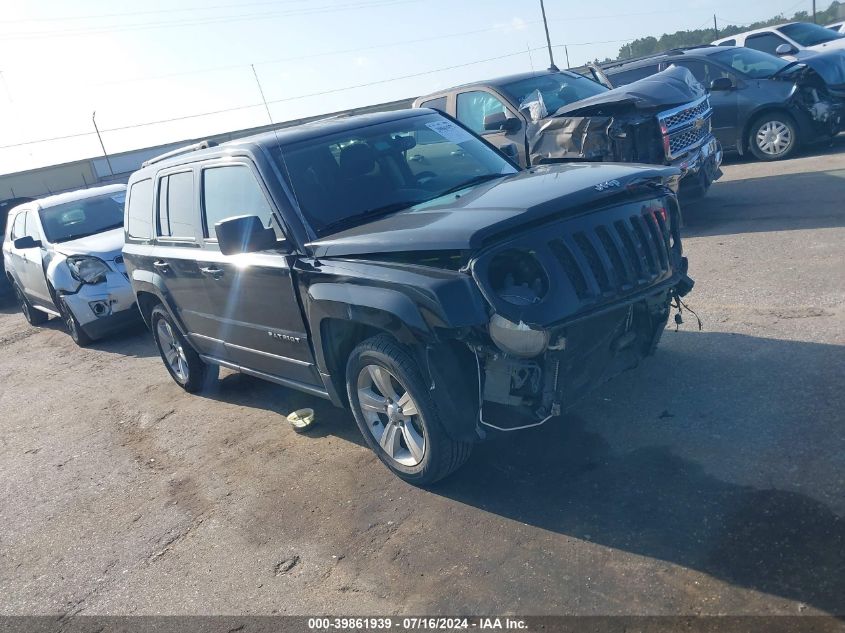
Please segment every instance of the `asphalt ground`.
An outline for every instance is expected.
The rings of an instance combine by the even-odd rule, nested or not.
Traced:
[[[686,301],[704,321],[700,332],[691,317],[665,333],[656,356],[600,389],[560,420],[479,445],[465,468],[433,490],[416,489],[391,476],[364,445],[350,415],[322,401],[238,374],[224,372],[215,392],[194,397],[179,390],[164,369],[146,330],[135,330],[80,350],[56,320],[32,329],[9,302],[0,309],[0,614],[491,614],[845,614],[845,310],[845,137],[834,145],[776,165],[732,159],[704,201],[685,207],[685,247],[697,285]],[[294,434],[282,416],[305,405],[316,408],[319,424],[309,436]]]

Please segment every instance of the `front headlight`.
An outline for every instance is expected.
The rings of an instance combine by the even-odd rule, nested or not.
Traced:
[[[110,270],[106,263],[98,258],[91,256],[70,256],[65,260],[73,278],[83,283],[90,284],[96,284],[106,280],[106,275]]]
[[[517,324],[510,321],[496,313],[490,320],[489,329],[490,336],[494,343],[505,353],[522,358],[530,358],[540,355],[546,348],[549,341],[549,333],[545,330],[536,330],[521,322]]]

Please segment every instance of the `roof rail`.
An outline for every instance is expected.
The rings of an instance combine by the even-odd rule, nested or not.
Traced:
[[[630,63],[677,54],[690,50],[692,50],[716,46],[712,44],[703,44],[696,46],[678,47],[650,54],[627,59],[598,64],[599,67],[603,69],[621,66]]]
[[[142,163],[142,167],[145,167],[179,155],[213,147],[218,145],[217,142],[210,140],[204,140],[194,144],[179,148],[170,151],[154,157],[147,160]]]

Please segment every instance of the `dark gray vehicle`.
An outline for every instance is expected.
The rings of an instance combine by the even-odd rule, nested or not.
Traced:
[[[722,150],[710,130],[711,109],[706,92],[685,70],[675,69],[633,85],[611,90],[599,83],[572,72],[555,70],[516,74],[454,87],[416,99],[413,107],[429,107],[447,113],[516,159],[523,166],[560,162],[584,161],[595,162],[631,162],[676,166],[682,170],[682,192],[686,198],[700,197],[721,174]],[[423,151],[416,151],[415,160],[424,163],[431,160]]]
[[[845,93],[822,78],[832,76],[837,67],[821,57],[809,64],[792,62],[751,48],[731,46],[707,46],[693,49],[678,49],[652,56],[593,67],[591,72],[609,86],[622,86],[655,74],[673,66],[687,68],[710,92],[710,102],[713,108],[712,123],[713,132],[726,150],[735,150],[742,154],[749,151],[761,160],[780,160],[792,156],[802,145],[829,139],[843,129],[845,121]]]
[[[515,430],[545,423],[592,388],[653,353],[669,316],[670,304],[692,289],[679,235],[680,215],[675,192],[679,170],[670,167],[612,164],[547,165],[522,170],[458,123],[431,110],[417,109],[318,122],[211,147],[203,143],[151,161],[130,177],[126,213],[125,261],[137,301],[171,377],[188,392],[200,390],[223,366],[321,397],[351,409],[367,443],[394,474],[419,485],[439,480],[464,463],[473,444],[494,430]],[[444,162],[421,167],[413,157],[417,147],[427,147]]]

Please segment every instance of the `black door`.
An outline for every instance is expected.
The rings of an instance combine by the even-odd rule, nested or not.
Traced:
[[[738,122],[738,80],[735,75],[713,63],[689,59],[673,59],[671,63],[687,68],[708,91],[714,79],[725,77],[731,79],[733,87],[727,90],[711,90],[709,96],[710,102],[713,112],[711,121],[713,133],[725,149],[732,148],[736,146],[740,132]]]
[[[163,283],[166,290],[165,297],[172,311],[181,322],[190,341],[200,353],[213,354],[218,350],[219,346],[214,339],[215,323],[211,316],[205,283],[197,258],[202,248],[202,239],[198,235],[200,216],[197,201],[198,195],[193,168],[183,168],[160,173],[156,187],[156,244],[152,251],[150,267]]]
[[[224,360],[253,372],[322,388],[322,381],[316,369],[290,269],[290,256],[274,251],[228,256],[222,255],[217,247],[214,224],[228,217],[239,215],[255,215],[282,235],[268,198],[253,167],[245,162],[223,164],[207,163],[201,169],[204,246],[199,260],[215,329],[214,337],[225,342]]]

